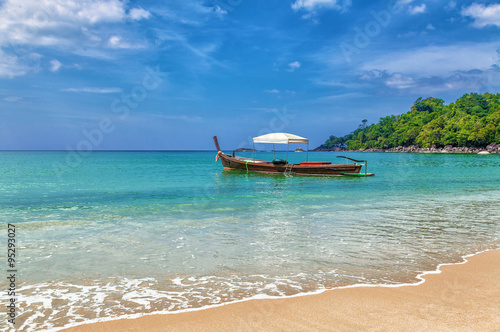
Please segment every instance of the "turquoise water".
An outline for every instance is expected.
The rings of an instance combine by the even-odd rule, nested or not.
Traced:
[[[199,308],[259,296],[287,296],[350,284],[395,284],[415,281],[417,273],[435,269],[439,263],[456,262],[464,255],[499,246],[500,155],[369,153],[347,153],[353,159],[368,159],[368,171],[376,173],[374,177],[360,178],[292,176],[275,176],[223,171],[220,162],[214,164],[215,152],[94,152],[77,159],[65,152],[0,152],[0,201],[1,231],[7,239],[7,223],[15,224],[17,229],[19,287],[17,327],[26,330],[49,329],[100,318]],[[309,161],[344,162],[334,153],[309,153]],[[291,160],[303,161],[305,153],[290,153]],[[257,158],[272,159],[272,154],[261,153]],[[2,280],[1,288],[6,289],[7,283]]]

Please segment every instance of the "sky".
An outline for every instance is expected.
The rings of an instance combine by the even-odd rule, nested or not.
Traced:
[[[0,4],[0,150],[68,150],[82,153],[97,150],[214,150],[212,136],[217,135],[223,151],[252,146],[250,138],[271,132],[286,132],[310,138],[310,148],[318,147],[331,135],[342,136],[356,129],[363,119],[375,124],[380,117],[407,112],[418,97],[437,97],[449,104],[467,92],[500,93],[500,1],[398,0],[386,1],[338,0],[185,0],[181,1],[57,0],[2,0]]]

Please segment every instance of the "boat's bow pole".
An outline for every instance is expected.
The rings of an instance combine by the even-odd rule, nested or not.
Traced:
[[[221,153],[221,150],[219,145],[217,136],[213,136],[213,139],[218,153]]]
[[[366,160],[356,160],[348,157],[342,156],[337,156],[337,158],[344,158],[352,161],[355,162],[359,163],[366,162]],[[215,137],[214,137],[215,139],[217,138]]]
[[[213,139],[217,150],[217,154],[215,160],[215,162],[217,162],[219,158],[219,157],[222,153],[218,142],[217,136],[213,136]]]
[[[356,163],[364,163],[365,169],[365,176],[367,173],[367,161],[365,160],[356,160],[348,157],[342,156],[337,156],[337,158],[345,158],[346,160],[350,160]]]

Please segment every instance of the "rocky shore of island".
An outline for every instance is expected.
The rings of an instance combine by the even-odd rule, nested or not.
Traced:
[[[430,147],[419,147],[418,145],[404,146],[392,147],[394,148],[378,149],[370,148],[353,150],[349,150],[337,147],[331,148],[318,147],[312,151],[327,152],[339,152],[343,151],[356,152],[389,152],[412,153],[475,153],[475,154],[486,151],[490,153],[500,153],[500,144],[495,143],[491,143],[485,147],[455,147],[451,145],[447,145],[443,147],[436,147],[434,144]]]

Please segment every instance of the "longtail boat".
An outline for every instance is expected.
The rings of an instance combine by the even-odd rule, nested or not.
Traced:
[[[225,170],[239,170],[249,172],[253,172],[273,174],[281,174],[286,176],[298,174],[303,175],[349,176],[373,176],[374,173],[366,173],[367,164],[367,160],[357,160],[342,156],[337,157],[345,159],[346,163],[342,164],[333,164],[330,162],[308,162],[308,148],[307,153],[306,162],[292,163],[288,163],[288,147],[290,143],[295,144],[307,144],[308,147],[309,139],[295,135],[286,133],[273,133],[253,138],[254,145],[257,143],[272,143],[274,152],[274,144],[287,144],[287,155],[286,160],[276,159],[269,161],[255,159],[255,148],[253,148],[254,158],[248,158],[235,155],[235,150],[231,155],[222,152],[216,135],[213,138],[217,151],[216,161],[220,158]],[[364,173],[360,172],[364,165]],[[350,160],[355,163],[349,163]]]

